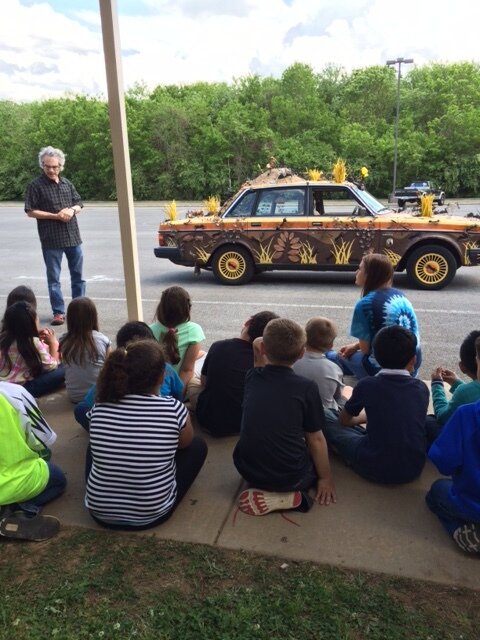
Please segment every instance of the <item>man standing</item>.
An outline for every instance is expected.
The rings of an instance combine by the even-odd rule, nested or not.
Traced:
[[[43,174],[31,182],[27,187],[25,199],[25,210],[28,216],[36,219],[46,269],[50,301],[53,313],[52,325],[62,325],[65,320],[65,305],[61,289],[60,278],[63,253],[66,256],[70,273],[72,298],[84,296],[86,284],[82,277],[83,258],[80,233],[76,217],[83,206],[81,199],[73,184],[65,178],[61,177],[60,172],[64,169],[65,155],[61,150],[48,146],[39,151],[39,166],[43,170]]]

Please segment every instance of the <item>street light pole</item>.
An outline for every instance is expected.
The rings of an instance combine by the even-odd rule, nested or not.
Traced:
[[[396,100],[396,113],[394,133],[394,155],[393,178],[393,183],[392,194],[390,200],[393,201],[396,188],[397,168],[398,142],[399,117],[400,103],[400,91],[401,69],[401,64],[410,64],[414,62],[412,58],[406,59],[402,57],[398,57],[397,59],[391,60],[387,60],[386,65],[389,66],[393,66],[398,65],[397,83]]]

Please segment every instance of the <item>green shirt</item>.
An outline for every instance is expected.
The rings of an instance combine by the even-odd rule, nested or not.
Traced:
[[[28,445],[26,440],[27,436],[21,425],[18,413],[3,396],[0,396],[0,441],[2,445],[0,449],[0,506],[28,500],[40,494],[46,487],[49,477],[49,470],[46,462],[34,451]]]
[[[172,365],[176,372],[179,373],[188,347],[192,344],[197,344],[206,338],[200,325],[191,321],[187,321],[187,322],[180,324],[176,327],[177,333],[176,333],[178,348],[180,356],[180,360],[178,364]],[[161,343],[168,330],[166,326],[159,322],[149,325],[156,339]]]
[[[452,395],[450,402],[447,398],[443,381],[439,380],[433,380],[431,384],[432,398],[434,412],[436,420],[440,425],[444,425],[459,406],[472,403],[480,400],[480,381],[476,380],[466,383],[460,380],[455,381],[450,388]]]

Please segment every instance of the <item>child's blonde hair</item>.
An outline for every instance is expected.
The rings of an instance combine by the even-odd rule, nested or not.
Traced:
[[[270,320],[266,326],[263,333],[263,341],[265,352],[270,363],[274,364],[290,366],[300,357],[305,346],[306,340],[306,335],[304,329],[297,323],[291,320],[281,318]]]
[[[334,341],[338,334],[336,326],[331,320],[323,317],[316,317],[308,320],[306,327],[306,334],[307,346],[322,352],[325,352],[331,349]]]

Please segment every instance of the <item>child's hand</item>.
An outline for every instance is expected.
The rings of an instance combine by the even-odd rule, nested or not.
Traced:
[[[431,375],[431,380],[438,380],[443,381],[443,371],[444,371],[442,367],[438,367],[434,369],[433,368]]]
[[[359,346],[358,342],[356,342],[342,347],[338,352],[340,356],[344,358],[348,358],[352,356],[355,352],[359,350]]]
[[[323,479],[319,479],[317,483],[317,491],[315,496],[315,500],[321,505],[329,505],[331,502],[336,503],[336,495],[335,488],[333,482],[330,478],[325,478]]]
[[[39,332],[39,336],[41,340],[45,343],[49,345],[55,342],[56,342],[56,338],[54,330],[49,328],[44,328]]]
[[[452,371],[447,369],[443,369],[442,372],[442,377],[443,381],[450,385],[451,385],[456,381],[458,380],[458,376]]]

